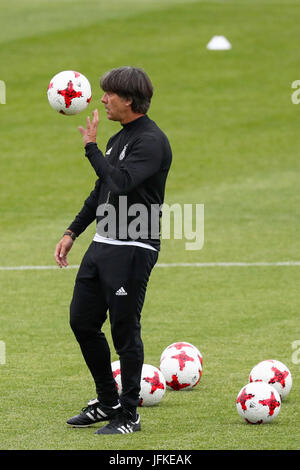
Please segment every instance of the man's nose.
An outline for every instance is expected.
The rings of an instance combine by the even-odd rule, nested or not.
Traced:
[[[108,94],[104,93],[101,99],[102,104],[103,103],[107,103],[108,99],[107,101],[107,95]]]

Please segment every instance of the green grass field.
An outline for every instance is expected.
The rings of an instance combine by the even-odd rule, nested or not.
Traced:
[[[291,103],[292,82],[300,78],[298,42],[299,37],[300,5],[298,1],[248,0],[208,1],[138,0],[58,0],[11,0],[0,7],[0,79],[6,83],[6,104],[0,104],[1,212],[0,247],[0,340],[6,343],[6,361],[0,367],[0,449],[189,450],[285,450],[300,449],[299,364],[293,358],[292,341],[299,340],[300,266],[263,266],[155,267],[151,278],[142,317],[145,362],[158,366],[161,351],[173,341],[188,341],[199,347],[204,359],[204,372],[199,384],[193,391],[167,392],[159,406],[141,409],[143,432],[127,436],[94,436],[94,428],[80,430],[67,428],[65,420],[80,410],[96,392],[69,326],[68,310],[77,269],[6,270],[2,267],[35,266],[54,266],[53,252],[60,236],[81,207],[96,178],[84,155],[81,137],[77,129],[95,107],[99,107],[101,120],[98,144],[101,149],[120,125],[106,120],[100,100],[99,77],[110,68],[125,65],[141,66],[148,72],[155,86],[155,93],[149,114],[169,136],[174,156],[166,193],[166,203],[200,203],[205,205],[205,244],[201,251],[185,251],[185,240],[163,240],[159,263],[264,262],[300,261],[300,216],[299,175],[300,166],[299,107]],[[255,363],[268,358],[281,359],[290,369],[294,378],[292,392],[283,403],[278,417],[271,425],[251,426],[243,423],[236,411],[235,399]],[[48,104],[46,92],[50,78],[60,70],[77,69],[91,80],[94,98],[87,111],[78,116],[66,117],[55,113]],[[68,258],[71,265],[78,265],[96,229],[93,224],[76,242]],[[205,49],[212,36],[223,34],[232,42],[232,50],[215,52]],[[111,342],[108,323],[105,328]]]

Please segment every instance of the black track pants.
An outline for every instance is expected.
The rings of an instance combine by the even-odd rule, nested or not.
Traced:
[[[101,403],[105,406],[112,406],[116,404],[119,398],[116,386],[112,375],[110,350],[105,336],[101,329],[109,311],[112,337],[115,349],[120,358],[122,379],[122,394],[120,398],[122,406],[130,411],[135,411],[138,404],[139,398],[141,372],[144,359],[143,345],[141,335],[140,317],[149,277],[158,257],[158,252],[141,247],[120,245],[112,245],[93,241],[84,256],[76,278],[70,310],[70,325],[80,346],[83,356],[95,382],[97,395]]]

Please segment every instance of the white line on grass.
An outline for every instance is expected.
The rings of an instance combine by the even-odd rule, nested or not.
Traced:
[[[281,262],[202,262],[186,263],[182,262],[174,263],[157,263],[156,267],[168,268],[179,267],[240,267],[271,266],[269,267],[286,266],[300,266],[300,261],[283,261]],[[60,269],[55,265],[48,265],[42,266],[36,265],[28,266],[0,266],[0,271],[14,271],[37,270],[45,270]],[[80,265],[69,265],[67,269],[78,269]]]

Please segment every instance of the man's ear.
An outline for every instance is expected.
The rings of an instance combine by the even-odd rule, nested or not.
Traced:
[[[125,104],[127,106],[131,106],[133,101],[133,99],[131,98],[124,98]]]

